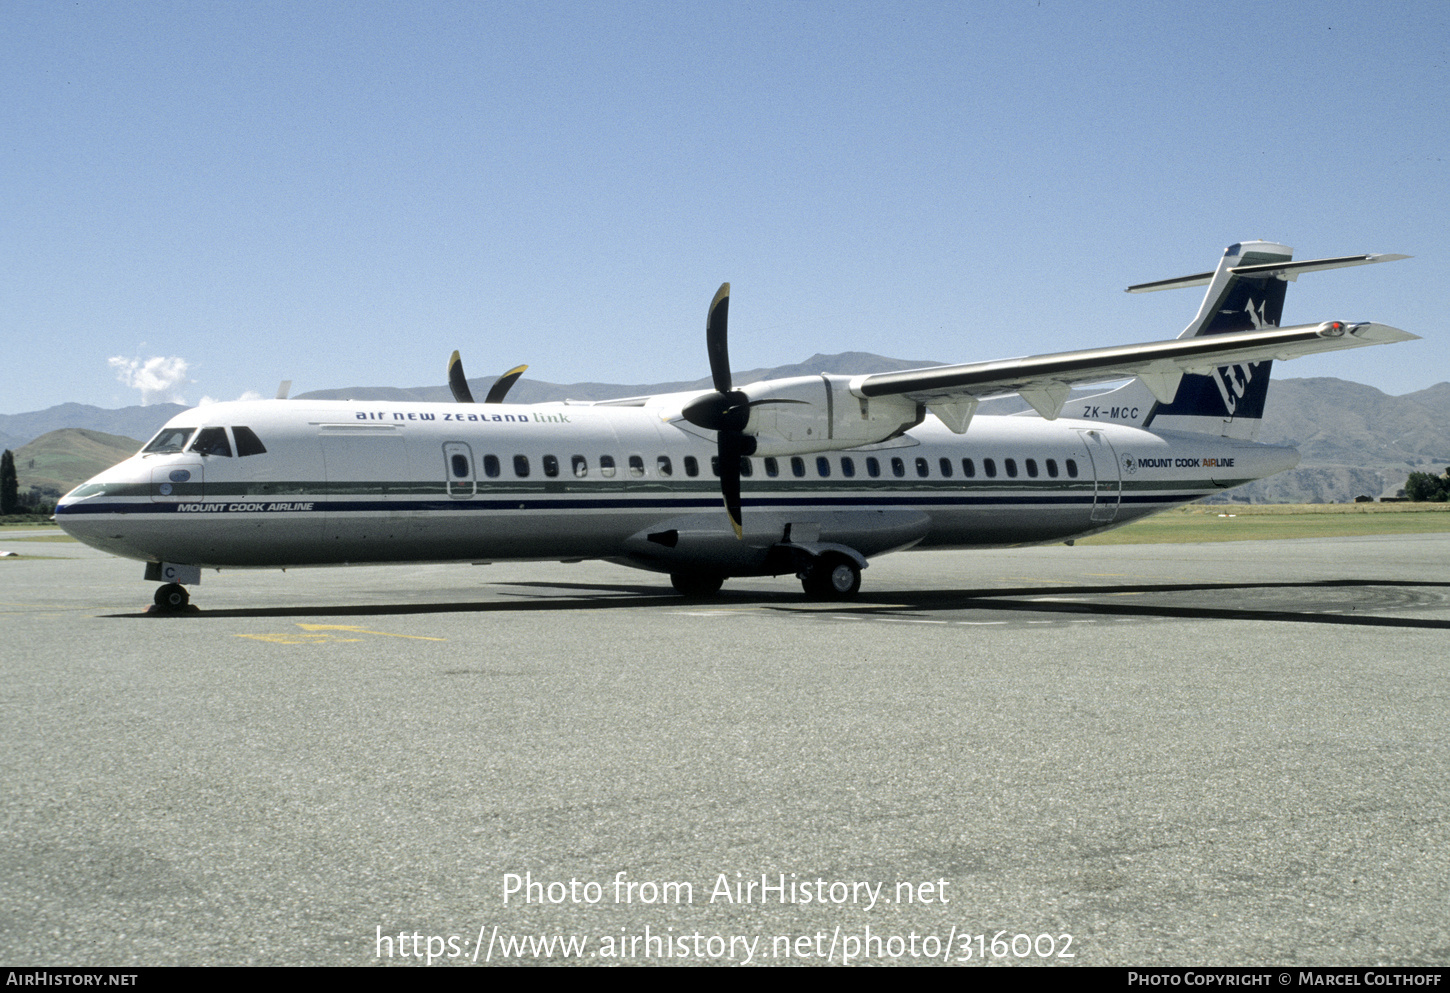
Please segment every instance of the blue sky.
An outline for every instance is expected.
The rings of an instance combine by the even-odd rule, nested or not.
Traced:
[[[529,362],[531,379],[641,383],[705,376],[704,312],[718,283],[732,281],[732,359],[742,370],[852,349],[947,363],[1174,337],[1197,309],[1198,290],[1127,296],[1126,285],[1207,270],[1233,241],[1277,239],[1307,258],[1369,251],[1410,253],[1414,260],[1305,276],[1290,288],[1284,322],[1374,319],[1416,332],[1424,341],[1277,365],[1276,376],[1342,376],[1400,394],[1450,379],[1443,324],[1450,307],[1450,6],[1442,3],[786,3],[15,3],[0,9],[0,326],[6,362],[0,412],[16,413],[74,400],[115,408],[142,398],[117,376],[154,358],[186,369],[148,398],[231,399],[294,379],[294,391],[345,386],[442,384],[448,353],[459,347],[473,376]]]

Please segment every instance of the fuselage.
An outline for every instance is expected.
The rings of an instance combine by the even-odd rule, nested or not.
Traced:
[[[731,576],[766,570],[765,551],[789,532],[852,547],[866,557],[908,547],[970,548],[1058,542],[1100,531],[1290,468],[1299,460],[1293,449],[1213,436],[1152,431],[1097,421],[980,415],[958,436],[932,417],[892,440],[851,450],[745,460],[743,539],[737,540],[722,509],[713,435],[681,420],[677,400],[659,398],[639,406],[247,401],[209,405],[179,415],[141,452],[67,494],[57,506],[56,519],[67,532],[97,548],[129,558],[206,567],[283,567],[353,563],[605,558],[660,571],[703,566]]]

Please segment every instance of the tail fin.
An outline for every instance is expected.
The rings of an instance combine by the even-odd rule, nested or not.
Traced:
[[[1276,267],[1292,261],[1293,249],[1270,242],[1249,242],[1229,246],[1214,273],[1208,276],[1208,289],[1196,317],[1179,337],[1184,338],[1280,326],[1288,278]],[[1220,367],[1205,375],[1184,375],[1172,404],[1155,403],[1143,426],[1206,433],[1250,440],[1256,439],[1264,411],[1272,361]],[[1170,287],[1160,284],[1129,288],[1131,292]],[[1186,281],[1171,281],[1177,285],[1196,285]]]
[[[1276,243],[1257,241],[1230,245],[1215,271],[1128,287],[1128,292],[1146,292],[1203,285],[1209,286],[1196,317],[1178,337],[1187,338],[1279,326],[1288,282],[1305,272],[1403,259],[1405,255],[1371,254],[1292,262],[1293,249]],[[1205,375],[1185,374],[1171,404],[1157,401],[1140,379],[1111,392],[1083,399],[1097,401],[1084,407],[1102,418],[1165,430],[1178,430],[1255,440],[1263,415],[1272,362],[1266,361],[1220,367]]]

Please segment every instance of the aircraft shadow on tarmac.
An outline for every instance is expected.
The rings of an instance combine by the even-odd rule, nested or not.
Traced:
[[[992,589],[918,590],[864,593],[849,601],[836,603],[805,600],[793,592],[725,591],[711,598],[685,598],[654,585],[528,582],[498,584],[497,590],[518,589],[501,600],[394,604],[304,605],[198,610],[169,614],[138,612],[108,615],[117,618],[192,620],[247,617],[367,616],[446,613],[495,613],[684,607],[731,609],[752,606],[790,612],[827,610],[837,615],[869,618],[989,611],[1157,618],[1248,620],[1450,630],[1450,619],[1395,616],[1384,611],[1450,609],[1450,582],[1341,579],[1309,582],[1098,585]]]

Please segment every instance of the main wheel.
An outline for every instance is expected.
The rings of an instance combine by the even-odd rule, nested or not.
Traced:
[[[718,592],[723,584],[724,577],[716,574],[693,572],[688,573],[677,572],[670,575],[672,585],[677,592],[688,597],[709,597]]]
[[[174,611],[184,609],[189,604],[189,593],[181,584],[171,583],[159,587],[154,596],[154,603],[160,610]]]
[[[837,553],[829,553],[818,558],[801,577],[804,589],[810,598],[841,600],[851,598],[859,592],[861,581],[861,570],[854,560]]]

